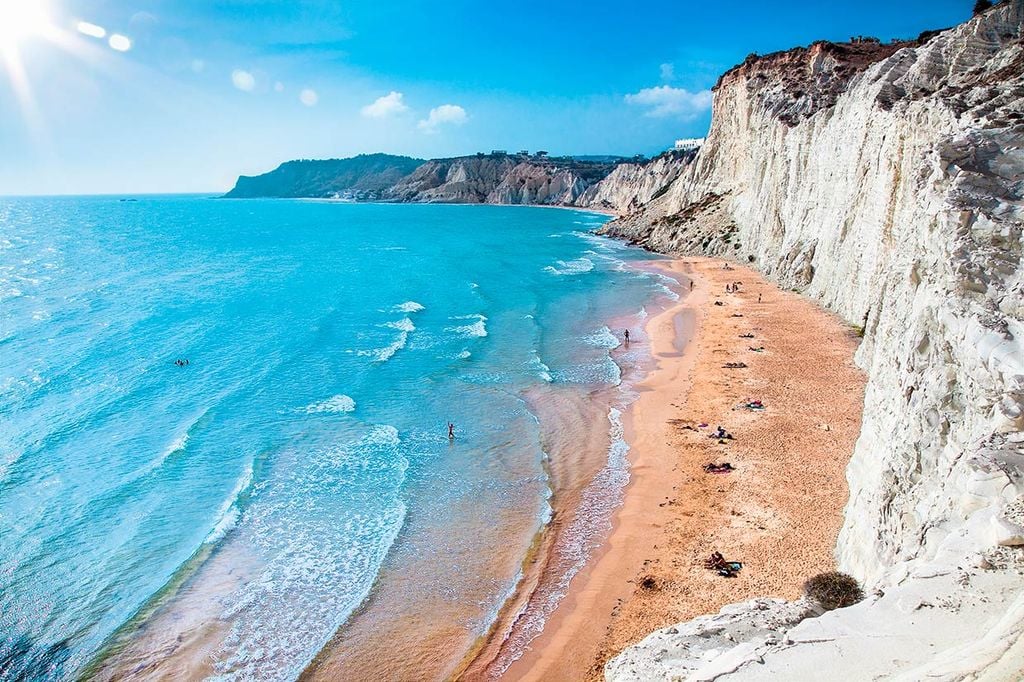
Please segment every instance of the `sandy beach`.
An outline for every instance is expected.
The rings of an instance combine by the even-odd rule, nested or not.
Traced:
[[[626,646],[655,630],[755,596],[797,598],[805,578],[834,567],[833,551],[848,493],[844,474],[860,428],[865,376],[852,364],[858,336],[844,322],[798,294],[782,291],[748,268],[723,269],[721,260],[691,258],[658,263],[685,284],[691,278],[695,287],[683,301],[650,319],[647,328],[657,366],[640,385],[641,395],[628,414],[627,434],[631,447],[631,481],[608,541],[571,584],[570,590],[540,636],[507,672],[506,679],[543,680],[601,679],[605,662]],[[703,568],[703,560],[715,550],[744,566],[735,578],[725,578]],[[701,467],[710,462],[730,462],[736,469],[728,474],[707,474]],[[709,436],[720,424],[735,438],[722,442]],[[764,410],[742,407],[749,400],[762,400]],[[741,282],[739,293],[725,293],[726,283]],[[744,363],[742,368],[724,368],[725,363]]]

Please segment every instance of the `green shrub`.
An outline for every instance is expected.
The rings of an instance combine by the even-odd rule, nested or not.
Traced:
[[[850,606],[864,599],[864,592],[855,578],[844,573],[832,571],[819,574],[806,581],[804,585],[804,591],[806,598],[817,603],[826,610],[831,610]]]

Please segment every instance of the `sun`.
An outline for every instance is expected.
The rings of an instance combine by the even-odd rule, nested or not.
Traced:
[[[8,48],[28,37],[44,34],[50,25],[49,17],[44,3],[37,0],[0,0],[0,48]]]

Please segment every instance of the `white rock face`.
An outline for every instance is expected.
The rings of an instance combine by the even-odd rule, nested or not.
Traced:
[[[1014,679],[1024,667],[1024,585],[1016,564],[1024,539],[1024,273],[1022,266],[1022,222],[1024,218],[1024,0],[1008,0],[980,17],[917,46],[875,56],[869,67],[823,44],[745,64],[725,75],[716,90],[713,127],[694,164],[638,211],[612,224],[610,232],[658,250],[721,255],[752,263],[783,286],[799,288],[866,331],[856,359],[868,374],[862,432],[847,472],[851,495],[837,549],[840,567],[886,595],[800,624],[786,635],[799,644],[757,648],[758,666],[740,666],[713,679],[764,679],[773,671],[785,679],[873,679]],[[608,664],[608,679],[696,679],[688,665],[643,668],[653,655],[648,640]],[[898,648],[883,647],[873,632],[897,638]],[[842,677],[838,662],[867,666]],[[626,673],[624,659],[648,675]]]
[[[628,214],[637,210],[657,196],[660,191],[667,190],[671,184],[687,167],[694,155],[690,153],[674,153],[670,152],[657,157],[646,163],[628,163],[618,165],[604,180],[589,187],[572,203],[581,207],[589,207],[615,211],[620,214]]]

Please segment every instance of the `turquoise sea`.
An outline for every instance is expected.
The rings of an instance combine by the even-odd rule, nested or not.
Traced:
[[[125,670],[222,679],[295,679],[331,641],[358,654],[370,641],[358,632],[402,632],[404,622],[434,631],[394,645],[425,678],[448,673],[467,644],[485,632],[518,580],[521,564],[563,486],[585,504],[565,578],[598,542],[628,476],[620,416],[630,401],[629,379],[644,365],[644,312],[675,297],[675,282],[637,265],[651,255],[590,234],[607,218],[570,210],[487,206],[362,205],[290,200],[221,200],[193,196],[0,199],[0,680],[120,677]],[[422,653],[416,639],[450,642],[448,656]],[[574,444],[598,443],[577,467],[565,465]],[[619,344],[626,326],[634,333],[632,351]]]

